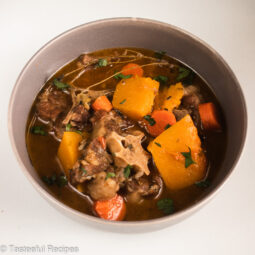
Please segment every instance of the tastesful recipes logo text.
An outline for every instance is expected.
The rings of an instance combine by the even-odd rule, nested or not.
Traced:
[[[38,245],[39,244],[28,246],[30,245],[21,245],[21,246],[13,244],[9,244],[7,245],[4,244],[0,245],[0,253],[14,254],[17,253],[17,254],[21,253],[26,254],[26,253],[35,254],[44,254],[42,253],[49,254],[74,254],[79,252],[79,247],[75,246],[64,246],[66,245],[59,246],[50,244]]]

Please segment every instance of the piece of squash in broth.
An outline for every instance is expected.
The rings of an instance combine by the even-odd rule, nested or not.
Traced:
[[[67,176],[69,176],[69,170],[72,169],[73,166],[78,159],[79,155],[79,153],[78,146],[82,139],[82,136],[79,134],[75,132],[64,132],[63,137],[59,146],[57,155],[64,169]]]
[[[178,190],[189,186],[200,180],[205,176],[207,163],[205,155],[201,147],[201,142],[197,132],[197,130],[189,114],[185,116],[185,117],[162,133],[149,144],[148,149],[152,154],[155,163],[167,187],[172,190]],[[187,152],[191,151],[191,157],[194,163],[185,165],[188,161],[186,163],[187,158],[182,153]]]
[[[112,100],[113,107],[129,117],[134,120],[138,120],[143,118],[147,114],[151,113],[154,102],[154,98],[158,92],[159,86],[159,82],[155,81],[148,77],[140,77],[136,76],[130,78],[121,80],[117,85],[113,97],[113,102]]]
[[[170,86],[167,91],[166,94],[162,107],[162,109],[167,109],[168,111],[172,111],[172,110],[180,105],[182,97],[183,97],[184,93],[184,88],[181,82],[178,83]]]

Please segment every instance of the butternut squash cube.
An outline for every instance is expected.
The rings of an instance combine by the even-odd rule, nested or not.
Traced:
[[[78,159],[79,155],[78,146],[82,139],[82,136],[79,134],[75,132],[64,132],[63,137],[59,146],[57,155],[64,169],[67,176],[69,176],[69,169],[72,169],[73,166]]]
[[[155,97],[158,92],[159,86],[159,82],[155,81],[148,77],[142,77],[137,76],[121,80],[117,85],[114,94],[112,103],[114,108],[120,110],[124,114],[131,118],[131,119],[138,120],[142,118],[147,114],[151,113],[154,102]]]
[[[184,94],[184,90],[183,86],[181,82],[178,83],[174,85],[171,85],[168,89],[167,93],[162,106],[162,109],[167,109],[168,111],[172,111],[172,110],[180,105],[181,101],[182,98]]]
[[[172,190],[178,190],[189,186],[200,180],[205,176],[207,163],[205,155],[201,147],[201,142],[197,132],[197,130],[189,114],[185,116],[185,117],[169,128],[162,133],[149,144],[148,149],[152,154],[155,163],[167,187]],[[182,152],[189,152],[189,148],[191,151],[191,158],[196,163],[190,164],[186,169],[185,164],[186,158],[183,156]]]

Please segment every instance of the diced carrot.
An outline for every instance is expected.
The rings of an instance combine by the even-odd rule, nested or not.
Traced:
[[[147,127],[150,134],[155,137],[159,135],[165,130],[172,125],[176,123],[176,119],[174,114],[172,112],[164,110],[154,110],[151,115],[149,120],[147,123]]]
[[[121,73],[124,75],[132,75],[136,76],[136,75],[141,77],[143,76],[143,72],[144,72],[141,66],[137,64],[133,63],[130,63],[126,65],[122,68]]]
[[[101,96],[97,98],[92,105],[92,108],[96,111],[100,110],[104,110],[108,112],[111,111],[112,107],[112,104],[111,103],[106,96]]]
[[[106,147],[106,141],[104,137],[103,136],[99,136],[98,139],[98,140],[100,143],[101,146],[105,151]]]
[[[98,216],[101,218],[108,220],[116,221],[120,221],[124,219],[126,212],[126,207],[125,202],[122,196],[118,195],[114,195],[116,196],[108,200],[106,200],[96,201],[94,204],[94,209]]]
[[[221,127],[217,114],[216,106],[211,102],[207,102],[209,103],[204,103],[199,105],[199,110],[200,116],[204,129],[209,130],[214,130],[216,131],[221,130]]]

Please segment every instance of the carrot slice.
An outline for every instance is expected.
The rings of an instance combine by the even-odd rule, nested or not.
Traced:
[[[150,134],[155,137],[159,135],[165,130],[172,125],[176,123],[176,119],[174,114],[171,112],[164,110],[154,110],[151,115],[151,121],[149,118],[149,121],[147,123],[147,128]]]
[[[112,107],[112,104],[111,103],[106,96],[101,96],[97,98],[92,105],[92,108],[96,111],[100,110],[104,110],[108,112],[111,111]]]
[[[143,76],[143,72],[144,72],[141,66],[137,64],[133,63],[130,63],[126,65],[122,68],[121,73],[124,75],[132,75],[136,76],[136,75],[141,77]]]
[[[116,194],[115,197],[111,198],[112,199],[106,200],[96,201],[94,204],[94,209],[98,216],[101,218],[108,220],[116,221],[120,221],[124,219],[126,212],[126,207],[125,202],[122,196]]]
[[[105,151],[106,147],[106,141],[104,137],[103,136],[99,136],[98,139],[98,140],[100,143],[101,146]]]
[[[215,106],[214,103],[210,102],[208,103],[204,103],[199,105],[199,112],[202,123],[203,126],[205,130],[214,130],[216,131],[221,130],[221,126],[217,115],[217,111]]]

